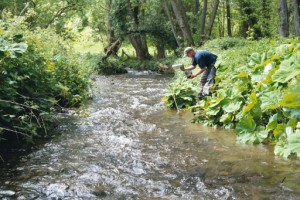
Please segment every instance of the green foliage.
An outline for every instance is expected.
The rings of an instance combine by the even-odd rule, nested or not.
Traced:
[[[30,142],[35,137],[47,134],[47,130],[52,121],[55,108],[63,107],[79,106],[87,98],[89,82],[88,75],[88,70],[80,67],[84,64],[78,55],[73,55],[60,37],[53,33],[50,29],[46,30],[38,29],[35,31],[29,31],[26,26],[23,19],[18,17],[6,19],[8,21],[0,21],[0,83],[1,87],[0,96],[0,129],[6,133],[13,132]]]
[[[231,67],[230,65],[226,68],[227,59],[223,62],[221,54],[219,62],[220,64],[218,69],[217,78],[217,86],[218,90],[210,97],[203,100],[191,107],[195,117],[194,122],[212,126],[218,125],[227,128],[235,128],[237,135],[237,139],[242,142],[252,144],[273,142],[277,143],[275,150],[275,154],[287,157],[293,154],[299,154],[299,148],[300,144],[299,139],[298,132],[291,134],[286,133],[286,128],[294,130],[297,124],[300,120],[300,74],[299,62],[300,54],[299,48],[300,44],[297,40],[292,40],[287,43],[279,46],[268,49],[266,48],[264,52],[255,52],[248,56],[247,63],[240,66]],[[232,63],[237,59],[242,51],[235,52],[236,59],[232,59]],[[270,44],[265,45],[265,47],[269,46]]]
[[[178,71],[176,71],[174,79],[174,81],[168,85],[168,92],[162,99],[166,107],[173,109],[179,109],[188,108],[195,104],[196,102],[197,94],[199,89],[190,82],[185,80],[187,79],[182,72]]]
[[[300,122],[295,131],[292,127],[287,127],[285,131],[284,136],[282,136],[281,140],[276,144],[274,152],[276,156],[277,155],[282,156],[286,158],[291,157],[289,156],[295,155],[298,157],[300,157]]]
[[[213,48],[222,50],[226,50],[235,47],[241,47],[245,45],[246,45],[247,41],[244,40],[246,39],[238,38],[229,37],[227,38],[215,39],[208,42],[206,45],[209,48]]]

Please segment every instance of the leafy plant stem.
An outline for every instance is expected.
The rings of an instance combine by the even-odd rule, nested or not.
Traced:
[[[11,132],[23,135],[29,137],[30,137],[28,134],[21,132],[10,129],[2,127],[0,127],[0,129]]]
[[[176,95],[173,90],[173,97],[177,111],[178,113],[180,111],[177,104],[176,97]]]
[[[0,101],[13,104],[21,106],[29,109],[32,110],[43,111],[36,108],[31,107],[26,105],[11,101],[4,100],[0,99]]]

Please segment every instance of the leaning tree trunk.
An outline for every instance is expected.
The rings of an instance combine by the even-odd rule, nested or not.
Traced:
[[[299,16],[299,0],[293,0],[293,4],[292,4],[294,8],[293,15],[294,19],[293,23],[294,21],[294,32],[295,36],[299,36],[300,34],[300,23],[299,19],[300,21]]]
[[[214,6],[211,16],[210,21],[208,26],[207,35],[208,39],[211,35],[214,22],[217,12],[219,4],[219,0],[216,0]]]
[[[104,49],[105,56],[102,57],[102,60],[105,61],[110,55],[114,55],[117,56],[117,53],[120,47],[122,42],[121,39],[117,39],[117,40],[113,42],[113,43],[106,47]]]
[[[164,10],[169,20],[171,26],[172,32],[178,46],[179,47],[181,47],[181,43],[179,39],[178,40],[178,36],[174,23],[174,21],[170,13],[169,4],[168,6],[168,1],[164,0],[162,0],[163,6],[164,6]]]
[[[279,32],[280,36],[284,37],[288,37],[289,35],[289,29],[288,14],[287,1],[285,0],[278,0],[279,17]]]
[[[176,18],[180,28],[181,28],[185,42],[189,45],[193,45],[194,44],[191,32],[187,19],[186,14],[185,14],[181,0],[171,0],[171,4],[173,9],[174,14]]]
[[[140,60],[149,60],[151,57],[148,51],[148,49],[145,37],[138,33],[134,33],[129,35],[128,36],[129,40],[134,48],[136,52],[136,57]]]
[[[111,6],[112,0],[106,0],[106,4],[107,26],[107,32],[108,42],[109,42],[107,46],[105,47],[104,48],[104,54],[105,54],[102,60],[106,60],[110,55],[117,56],[118,51],[121,45],[122,41],[120,38],[116,38],[114,32],[113,28],[112,27],[112,21],[110,13],[111,9]]]

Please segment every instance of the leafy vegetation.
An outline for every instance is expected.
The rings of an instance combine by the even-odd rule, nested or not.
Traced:
[[[187,78],[182,74],[184,73],[176,72],[174,81],[168,85],[168,91],[169,91],[164,97],[162,100],[165,102],[166,107],[171,108],[176,108],[177,110],[190,107],[196,103],[197,92],[198,88],[196,85],[191,82],[187,81]]]
[[[208,98],[196,104],[196,98],[198,91],[197,80],[189,81],[180,73],[176,73],[174,80],[169,87],[169,92],[164,99],[168,107],[177,109],[190,108],[197,116],[194,121],[212,125],[218,125],[230,128],[236,128],[240,140],[248,143],[275,142],[281,145],[281,151],[275,150],[279,155],[286,155],[297,152],[288,147],[292,140],[284,133],[287,128],[292,127],[291,133],[296,134],[295,127],[298,121],[298,85],[299,81],[298,46],[297,40],[281,47],[282,40],[275,37],[283,36],[299,35],[299,13],[291,8],[298,8],[299,1],[288,2],[288,9],[284,9],[287,2],[283,0],[278,1],[285,4],[277,4],[275,0],[257,1],[232,0],[228,1],[159,1],[151,0],[147,1],[133,0],[129,1],[109,0],[68,1],[64,0],[35,1],[25,0],[1,0],[0,5],[0,81],[2,89],[0,93],[0,140],[4,134],[13,133],[18,136],[22,134],[28,142],[35,136],[46,134],[54,112],[61,107],[80,106],[88,96],[89,76],[95,68],[101,73],[110,74],[127,72],[125,68],[159,70],[161,66],[169,66],[174,63],[174,56],[180,56],[182,48],[187,45],[199,45],[205,43],[203,48],[212,50],[219,55],[218,74],[215,87],[216,92],[212,98]],[[87,54],[83,59],[82,45],[97,54]],[[273,41],[265,39],[258,42],[254,40],[264,37],[273,37]],[[180,63],[188,63],[183,59],[176,59]],[[218,37],[222,39],[206,41]],[[283,12],[278,14],[278,10],[287,10]],[[76,48],[80,55],[74,53]]]
[[[216,91],[212,97],[207,97],[190,107],[195,116],[192,122],[201,123],[210,126],[221,126],[227,128],[235,128],[238,141],[250,144],[265,143],[275,143],[275,154],[287,157],[294,154],[300,156],[300,147],[299,133],[298,129],[300,118],[300,60],[300,44],[298,40],[292,40],[278,46],[273,46],[278,43],[263,40],[259,45],[264,45],[264,51],[257,52],[253,53],[247,57],[247,63],[239,66],[237,65],[232,66],[223,56],[229,55],[227,52],[220,56],[216,85]],[[234,54],[237,59],[232,58],[231,63],[239,63],[245,56],[241,55],[244,49],[239,47],[240,51]],[[166,106],[172,108],[176,108],[173,103],[170,94],[166,94]],[[179,86],[176,88],[169,89],[170,92],[180,90]],[[188,99],[184,94],[183,98],[178,94],[177,99]],[[189,106],[190,102],[186,100],[183,104]],[[177,80],[169,85],[172,87]],[[196,89],[190,92],[195,93]]]
[[[0,21],[0,82],[1,86],[0,97],[0,140],[6,135],[14,133],[20,140],[24,139],[28,142],[32,142],[33,138],[38,136],[47,135],[47,131],[53,119],[54,112],[62,107],[72,107],[81,105],[87,97],[89,84],[88,70],[81,67],[85,62],[76,55],[72,54],[62,38],[54,33],[49,29],[38,29],[35,31],[29,31],[23,18],[19,17],[7,18]]]

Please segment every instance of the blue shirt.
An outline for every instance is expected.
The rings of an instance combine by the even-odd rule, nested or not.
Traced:
[[[196,66],[198,64],[201,69],[205,67],[207,67],[209,68],[212,64],[216,62],[217,57],[216,55],[204,50],[197,50],[195,51],[195,55],[192,59],[192,65]]]

